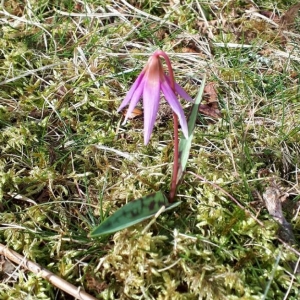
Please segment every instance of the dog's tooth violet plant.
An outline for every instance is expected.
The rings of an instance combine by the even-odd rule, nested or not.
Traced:
[[[179,94],[180,96],[189,101],[193,100],[184,90],[184,89],[175,82],[174,75],[170,60],[167,54],[161,50],[157,50],[152,54],[147,63],[122,102],[118,110],[119,111],[129,104],[129,107],[125,117],[124,124],[140,99],[143,98],[144,114],[144,142],[146,146],[150,139],[159,107],[160,99],[160,92],[162,91],[173,112],[174,122],[174,154],[173,175],[170,193],[170,202],[173,202],[176,194],[176,183],[178,168],[178,145],[179,141],[178,136],[178,118],[183,132],[186,139],[188,138],[188,128],[186,119],[183,110],[175,93]],[[168,75],[164,74],[163,66],[160,57],[165,59],[168,69]]]
[[[178,95],[189,101],[193,100],[184,90],[180,85],[175,82],[174,75],[170,60],[167,54],[161,50],[157,50],[152,54],[147,63],[128,92],[117,111],[120,112],[126,105],[130,105],[125,116],[124,124],[131,114],[140,99],[143,98],[144,116],[144,143],[146,146],[149,142],[159,108],[161,91],[173,111],[174,127],[174,160],[170,194],[168,198],[161,191],[148,195],[126,204],[105,220],[91,232],[90,236],[94,237],[105,234],[112,233],[130,226],[142,221],[156,214],[163,206],[167,210],[176,207],[180,202],[173,203],[176,195],[177,186],[180,179],[185,168],[191,144],[198,108],[203,92],[205,79],[203,81],[200,90],[193,107],[188,124],[182,108],[177,96]],[[178,130],[178,118],[184,136],[179,143]],[[164,72],[161,57],[166,61],[168,71],[168,75]]]
[[[150,139],[159,107],[160,97],[160,92],[162,91],[166,99],[173,111],[178,117],[183,133],[186,138],[188,137],[188,129],[186,119],[182,108],[175,93],[176,92],[186,100],[192,101],[192,98],[175,82],[172,68],[170,60],[166,53],[160,50],[158,50],[152,54],[142,71],[132,86],[118,109],[118,111],[122,110],[125,106],[129,104],[129,107],[125,117],[124,124],[142,96],[143,100],[144,112],[144,142],[146,146]],[[160,59],[161,55],[166,61],[168,68],[169,76],[164,73],[162,63]]]

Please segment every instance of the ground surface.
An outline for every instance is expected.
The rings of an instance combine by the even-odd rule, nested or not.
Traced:
[[[100,299],[299,299],[300,279],[296,269],[300,256],[296,246],[300,231],[299,202],[300,126],[299,82],[300,40],[298,8],[293,1],[129,1],[21,1],[3,1],[0,10],[0,196],[0,242],[41,265]],[[178,192],[181,206],[162,215],[147,229],[149,221],[106,237],[94,239],[88,237],[89,232],[109,215],[127,202],[158,190],[168,191],[172,168],[172,115],[164,103],[148,146],[143,146],[143,116],[122,124],[123,115],[116,110],[150,55],[159,48],[168,53],[173,63],[176,79],[192,97],[196,95],[205,73],[207,77],[206,93],[198,120],[186,174]],[[37,275],[7,263],[2,256],[0,279],[0,299],[71,299],[55,288]],[[270,214],[263,202],[272,200],[282,207],[283,215]],[[293,231],[283,235],[279,225],[285,220]],[[181,101],[187,115],[192,104]]]

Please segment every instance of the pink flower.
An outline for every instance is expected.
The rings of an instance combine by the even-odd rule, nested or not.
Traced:
[[[165,59],[169,68],[169,75],[172,71],[170,61],[167,55],[162,51],[158,50],[150,57],[146,65],[128,92],[125,98],[118,109],[118,112],[124,108],[129,103],[129,107],[126,114],[124,122],[125,123],[137,104],[141,97],[143,97],[144,115],[144,141],[145,145],[148,144],[154,125],[159,106],[160,98],[160,91],[162,91],[166,99],[173,111],[178,117],[184,136],[188,139],[188,125],[182,108],[171,86],[171,78],[164,73],[162,64],[160,60],[159,56],[163,56]],[[187,100],[192,101],[192,99],[175,81],[175,91],[182,97]]]

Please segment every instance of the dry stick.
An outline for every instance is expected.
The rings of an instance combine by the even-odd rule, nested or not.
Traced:
[[[263,223],[255,217],[255,215],[248,210],[241,204],[232,196],[222,188],[216,184],[207,180],[204,178],[190,171],[186,172],[193,175],[196,177],[206,183],[208,183],[212,185],[214,187],[220,190],[226,195],[235,203],[249,215],[259,224],[263,227],[265,227]]]
[[[80,290],[80,288],[73,285],[48,270],[33,262],[27,259],[23,256],[1,244],[0,245],[0,254],[4,256],[8,259],[38,275],[45,279],[58,288],[71,295],[77,299],[84,300],[97,300],[97,299],[83,291]]]

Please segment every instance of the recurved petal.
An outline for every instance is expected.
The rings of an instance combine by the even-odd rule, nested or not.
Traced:
[[[167,101],[170,105],[172,109],[176,114],[178,116],[179,120],[182,129],[183,135],[184,133],[185,138],[188,138],[188,127],[187,122],[185,117],[184,112],[176,96],[169,85],[167,81],[165,81],[161,84],[161,88],[164,94]]]
[[[183,98],[188,101],[194,101],[186,92],[180,85],[175,82],[175,91]],[[169,85],[170,85],[170,79],[168,75],[165,75],[165,79],[166,78]]]
[[[123,124],[125,124],[128,118],[129,117],[136,106],[142,95],[145,83],[145,82],[143,79],[137,87],[132,96],[129,107],[126,114]]]
[[[131,100],[132,99],[135,92],[137,90],[141,83],[144,77],[145,73],[142,71],[139,75],[136,80],[131,87],[126,96],[120,105],[117,111],[118,112],[122,110]]]
[[[145,76],[145,81],[143,93],[144,118],[144,144],[147,145],[149,141],[154,125],[159,106],[160,96],[160,86],[159,77],[156,79],[149,81],[148,82],[146,77]]]

